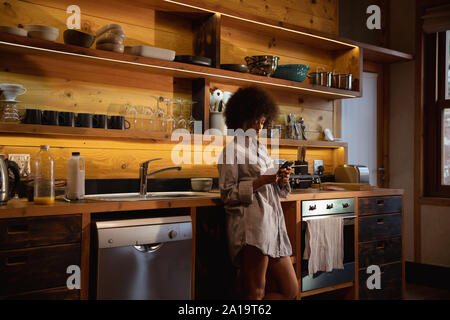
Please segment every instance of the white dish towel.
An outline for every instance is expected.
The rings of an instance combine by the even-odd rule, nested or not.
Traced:
[[[303,258],[309,260],[308,265],[309,275],[312,275],[319,271],[323,271],[330,272],[334,269],[343,269],[344,248],[343,231],[343,218],[339,217],[326,217],[328,218],[311,219],[306,221],[307,223],[307,228],[305,238],[305,249]]]

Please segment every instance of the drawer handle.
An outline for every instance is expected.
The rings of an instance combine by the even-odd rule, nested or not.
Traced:
[[[8,226],[7,231],[8,234],[13,234],[28,233],[28,225],[26,224],[18,224],[16,225],[12,225]]]
[[[376,247],[377,250],[381,250],[385,249],[385,242],[379,242],[381,243],[377,246]]]
[[[23,265],[27,263],[27,256],[16,256],[12,257],[8,257],[6,261],[6,266],[12,266]]]
[[[384,206],[384,200],[382,199],[377,199],[376,204],[379,206]]]
[[[380,218],[378,219],[377,220],[377,224],[384,224],[384,218]]]

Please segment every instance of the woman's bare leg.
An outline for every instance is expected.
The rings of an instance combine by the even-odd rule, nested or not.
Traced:
[[[294,299],[298,294],[298,284],[296,275],[290,257],[284,257],[280,258],[269,258],[268,267],[268,277],[270,282],[275,282],[271,286],[266,288],[266,293],[263,299],[272,300],[278,299],[289,300]],[[278,291],[269,290],[274,289]]]
[[[241,264],[241,269],[243,281],[244,298],[250,300],[259,300],[263,299],[265,294],[266,274],[269,260],[268,256],[263,255],[261,251],[257,248],[253,246],[247,245],[242,249]]]

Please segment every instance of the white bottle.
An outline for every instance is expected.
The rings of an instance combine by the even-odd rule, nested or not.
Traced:
[[[85,163],[79,152],[73,152],[72,157],[68,160],[67,173],[66,198],[70,200],[80,200],[84,198],[85,192]]]

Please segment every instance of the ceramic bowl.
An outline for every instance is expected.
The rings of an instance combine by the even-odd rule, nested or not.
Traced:
[[[191,178],[191,186],[193,191],[205,192],[209,192],[212,188],[213,179],[211,178]]]
[[[304,81],[306,77],[310,67],[308,65],[298,64],[286,64],[284,65],[279,65],[276,70],[273,76],[277,78],[279,78],[293,81],[302,82]]]
[[[95,36],[76,30],[70,29],[68,29],[63,32],[64,43],[83,47],[87,48],[91,47],[95,40]]]
[[[59,36],[59,29],[53,27],[41,25],[25,25],[24,27],[28,32],[28,37],[51,41],[55,41]]]
[[[0,32],[3,32],[15,35],[27,37],[28,31],[22,28],[20,28],[9,26],[0,26]]]

